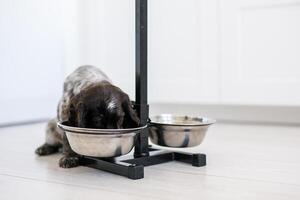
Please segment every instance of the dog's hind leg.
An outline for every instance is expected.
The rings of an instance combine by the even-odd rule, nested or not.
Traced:
[[[46,130],[46,141],[42,146],[38,147],[35,151],[36,154],[41,156],[46,155],[52,154],[58,152],[59,150],[62,146],[62,141],[63,131],[58,128],[56,122],[57,124],[57,120],[55,119],[53,119],[48,122]]]

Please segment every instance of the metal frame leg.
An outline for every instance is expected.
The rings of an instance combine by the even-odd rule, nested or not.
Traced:
[[[149,108],[147,100],[147,85],[148,87],[147,78],[147,53],[148,49],[147,44],[147,0],[135,0],[135,9],[136,17],[135,15],[136,31],[136,90],[136,97],[135,108],[140,119],[142,126],[146,125],[148,121],[149,117]],[[148,129],[144,129],[137,137],[137,140],[135,144],[135,148],[134,157],[143,157],[149,155],[148,148]]]

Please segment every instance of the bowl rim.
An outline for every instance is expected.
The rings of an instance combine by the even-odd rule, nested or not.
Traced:
[[[95,136],[103,138],[107,137],[110,138],[128,137],[136,136],[137,132],[131,132],[118,134],[100,133],[102,134],[88,133],[77,132],[71,131],[73,132],[69,131],[66,131],[67,137],[71,136],[72,137],[73,135],[85,137],[95,137]]]
[[[180,126],[184,127],[191,126],[206,126],[211,125],[217,122],[215,121],[217,120],[209,118],[200,116],[193,116],[183,115],[165,114],[159,114],[161,115],[156,115],[150,118],[150,125],[159,125],[176,126]],[[162,117],[181,118],[189,118],[191,119],[199,122],[198,124],[182,124],[170,123],[166,122],[152,121],[153,118],[160,118],[158,117]],[[205,122],[201,122],[198,121],[199,119],[203,120],[204,119],[207,121]],[[197,118],[198,120],[196,120]]]
[[[57,126],[64,131],[72,132],[73,133],[87,134],[102,135],[118,135],[129,134],[134,132],[136,133],[146,128],[147,128],[148,124],[147,125],[134,128],[122,129],[103,129],[85,128],[75,127],[66,125],[67,122],[57,122]]]

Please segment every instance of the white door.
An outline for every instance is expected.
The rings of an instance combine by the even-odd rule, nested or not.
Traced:
[[[38,120],[55,116],[57,103],[62,90],[62,83],[64,75],[65,56],[64,51],[64,27],[63,25],[65,12],[68,12],[67,7],[56,0],[49,0],[45,1],[35,0],[27,0],[26,2],[21,0],[2,0],[0,3],[0,87],[0,124],[14,123],[24,121]]]
[[[148,4],[148,62],[149,103],[163,102],[172,103],[195,103],[204,102],[213,103],[217,102],[217,93],[216,60],[214,55],[212,55],[215,51],[215,28],[211,23],[210,13],[216,11],[216,2],[193,0],[150,0]],[[80,55],[85,63],[91,63],[100,67],[111,77],[113,81],[134,98],[134,78],[135,25],[134,16],[135,0],[98,0],[96,1],[81,1],[80,3],[83,9],[85,23],[82,23],[83,35],[80,49],[84,49]],[[203,27],[206,33],[201,33]],[[68,71],[74,70],[71,66]]]
[[[227,0],[225,1],[220,1],[220,12],[219,16],[220,22],[220,45],[221,93],[222,103],[228,103],[290,105],[300,105],[300,4],[300,0]]]
[[[149,98],[150,102],[197,103],[217,103],[217,88],[216,69],[214,60],[209,59],[215,56],[211,56],[215,49],[215,41],[209,40],[215,36],[214,27],[205,22],[209,22],[215,23],[207,12],[214,12],[216,8],[213,2],[194,0],[151,0],[148,4],[149,10],[148,12],[149,20]],[[207,35],[209,29],[211,36]]]

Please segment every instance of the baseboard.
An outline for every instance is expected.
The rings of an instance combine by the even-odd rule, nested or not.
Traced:
[[[25,121],[20,121],[5,123],[0,123],[0,128],[10,127],[15,126],[19,126],[32,124],[41,123],[47,122],[50,119],[48,118],[44,118],[42,119],[31,120]]]
[[[287,125],[293,125],[300,126],[300,107],[280,106],[246,106],[238,105],[240,106],[230,105],[208,105],[186,104],[178,104],[154,103],[150,105],[150,116],[165,113],[177,114],[182,115],[205,116],[216,119],[221,122],[247,123],[264,124]]]

